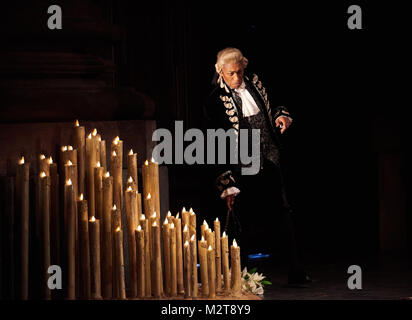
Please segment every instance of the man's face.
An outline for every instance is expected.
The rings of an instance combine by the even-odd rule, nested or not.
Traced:
[[[237,89],[242,84],[243,78],[244,70],[240,63],[232,63],[230,64],[225,64],[222,69],[221,73],[226,84],[232,89]]]

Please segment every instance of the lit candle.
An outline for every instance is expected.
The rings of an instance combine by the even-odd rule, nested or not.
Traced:
[[[106,148],[106,144],[105,140],[101,140],[100,138],[100,159],[101,165],[105,170],[109,169],[107,167],[107,161]]]
[[[177,250],[176,256],[177,262],[176,260],[177,268],[177,290],[179,294],[183,294],[184,292],[183,270],[183,256],[182,239],[182,235],[181,220],[179,217],[179,213],[177,213],[176,217],[173,219],[176,230],[176,252]]]
[[[220,292],[222,288],[221,269],[221,245],[220,226],[220,222],[217,217],[214,223],[215,243],[215,249],[216,269],[216,292]]]
[[[242,295],[241,294],[241,269],[240,252],[240,248],[237,244],[235,239],[233,240],[233,244],[231,247],[231,282],[232,294],[236,296]]]
[[[171,296],[173,297],[177,296],[177,255],[176,248],[177,250],[176,242],[177,238],[176,237],[176,229],[174,223],[171,223],[169,230],[170,238],[170,270],[171,292]]]
[[[86,140],[86,164],[85,168],[86,172],[85,174],[86,182],[86,197],[89,203],[89,217],[96,216],[95,205],[96,202],[95,197],[95,190],[94,183],[95,181],[94,176],[96,164],[100,161],[100,143],[97,136],[97,131],[95,128],[92,133],[89,134]]]
[[[29,173],[30,163],[25,163],[24,156],[18,162],[16,170],[16,187],[17,211],[21,220],[20,226],[21,256],[20,280],[21,278],[21,300],[28,300],[29,286],[29,233]]]
[[[190,236],[195,235],[195,239],[196,237],[196,215],[192,208],[191,208],[189,212],[189,225],[190,229],[189,230]]]
[[[132,177],[133,187],[134,190],[138,191],[138,179],[137,160],[137,154],[132,152],[134,151],[131,149],[128,154],[127,159],[128,176],[131,177]]]
[[[38,171],[39,173],[44,172],[45,172],[45,175],[48,176],[50,175],[50,163],[48,158],[46,158],[44,154],[42,154],[39,156]]]
[[[135,233],[137,226],[138,222],[137,207],[137,195],[130,185],[126,190],[125,197],[125,207],[126,211],[127,231],[128,247],[129,267],[130,274],[131,294],[132,297],[137,297],[138,293],[137,273],[136,266],[136,244]]]
[[[115,274],[116,274],[115,278],[117,282],[115,288],[117,288],[115,297],[119,299],[126,299],[125,282],[124,264],[123,247],[123,233],[119,225],[115,230],[114,234],[115,258]]]
[[[225,232],[223,232],[223,234],[221,238],[221,242],[222,260],[222,266],[224,285],[224,290],[226,294],[229,294],[230,290],[230,283],[229,262],[229,253],[228,238]]]
[[[146,215],[150,217],[155,211],[155,209],[153,203],[152,197],[150,193],[148,193],[145,197],[143,202],[143,206],[144,212]]]
[[[111,220],[112,216],[113,196],[113,179],[110,175],[108,171],[103,178],[103,206],[102,227],[103,231],[102,238],[102,294],[104,299],[110,299],[112,296],[113,285],[112,282],[113,266],[112,245],[112,224]]]
[[[215,277],[215,252],[212,246],[210,244],[207,251],[208,269],[208,274],[209,294],[209,298],[215,298],[216,296]]]
[[[59,177],[57,169],[57,164],[53,162],[52,157],[49,158],[50,180],[50,202],[51,200],[50,209],[50,234],[51,256],[51,264],[56,265],[60,265],[60,223],[59,190]]]
[[[189,225],[190,224],[189,219],[189,212],[187,211],[186,210],[184,206],[182,209],[182,222],[183,226]]]
[[[190,239],[190,243],[191,261],[192,266],[191,271],[192,271],[191,276],[191,281],[192,297],[196,298],[198,295],[198,284],[197,263],[197,250],[195,234],[193,234]]]
[[[81,194],[77,203],[78,220],[79,242],[79,250],[80,258],[79,265],[80,279],[79,283],[80,287],[80,297],[84,299],[89,299],[91,296],[91,289],[90,266],[90,255],[88,219],[88,201],[83,199],[83,194]]]
[[[184,297],[187,298],[191,297],[191,268],[192,266],[191,261],[191,257],[189,241],[185,241],[184,244],[184,284],[185,290]]]
[[[198,248],[199,258],[200,270],[202,289],[202,295],[205,297],[209,295],[208,272],[208,267],[207,269],[208,264],[207,259],[207,243],[203,235],[201,239],[201,240],[198,241]]]
[[[113,177],[113,201],[120,209],[122,212],[123,204],[123,184],[122,180],[123,148],[123,141],[116,137],[113,141],[111,145],[110,169],[110,172]]]
[[[158,226],[156,221],[151,225],[153,237],[154,258],[154,262],[152,272],[153,270],[154,278],[155,280],[153,285],[152,286],[153,292],[155,297],[158,298],[161,296],[161,275],[162,271],[161,256],[161,250],[160,237],[159,226]]]
[[[166,295],[170,296],[171,292],[171,282],[170,255],[171,251],[170,246],[169,225],[168,220],[166,217],[162,226],[162,230],[163,250],[164,272],[165,273],[163,279],[164,279],[164,283],[165,293]]]
[[[202,235],[205,239],[206,237],[206,232],[208,228],[208,225],[206,221],[204,220],[202,225],[201,226],[201,237]]]
[[[94,181],[93,186],[94,184],[95,212],[95,216],[97,219],[101,219],[103,214],[102,212],[103,210],[103,183],[104,167],[102,167],[100,161],[98,161],[95,168],[94,169]],[[90,214],[89,212],[89,216],[91,216]]]
[[[183,229],[183,243],[187,242],[185,241],[189,242],[190,240],[189,230],[188,225],[185,225]]]
[[[42,286],[44,298],[48,300],[51,299],[51,292],[47,284],[47,281],[49,277],[48,269],[51,261],[50,256],[50,183],[51,185],[50,176],[45,175],[47,174],[43,170],[40,174],[40,205],[41,223],[42,229],[41,227],[42,253],[42,280]]]
[[[210,229],[208,229],[206,235],[207,237],[206,238],[208,246],[211,246],[214,250],[215,248],[215,232]]]
[[[159,184],[159,173],[158,164],[153,161],[148,161],[146,160],[142,167],[142,174],[143,194],[147,195],[150,193],[152,198],[153,204],[153,211],[160,212]]]
[[[91,259],[90,263],[91,269],[90,276],[91,274],[91,295],[92,299],[102,299],[101,292],[101,268],[100,263],[101,265],[100,254],[100,221],[93,216],[89,221],[90,247],[90,251]]]
[[[73,130],[72,143],[75,150],[77,150],[78,177],[78,192],[85,194],[85,167],[86,163],[85,152],[86,145],[85,136],[85,126],[80,126],[78,120],[76,120]]]
[[[139,224],[135,233],[136,244],[137,252],[136,250],[137,262],[137,277],[138,277],[137,281],[138,285],[137,296],[142,299],[145,295],[145,272],[146,274],[145,267],[145,244],[144,231]]]
[[[66,215],[66,228],[65,232],[66,236],[67,270],[67,299],[72,300],[76,299],[76,280],[75,276],[76,266],[76,248],[75,233],[76,227],[74,195],[74,188],[71,180],[70,179],[66,181],[65,188],[65,209]]]
[[[151,244],[150,245],[151,240],[150,235],[150,228],[148,219],[146,219],[144,214],[143,214],[140,219],[140,225],[141,225],[144,232],[144,243],[145,255],[144,259],[145,261],[145,296],[150,298],[151,294],[151,277],[152,279],[151,272],[151,254],[150,250]]]

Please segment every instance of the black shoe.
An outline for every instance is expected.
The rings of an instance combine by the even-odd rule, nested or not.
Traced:
[[[288,286],[289,287],[302,288],[306,288],[310,286],[308,285],[314,281],[304,272],[303,273],[293,274],[289,274],[287,287]]]

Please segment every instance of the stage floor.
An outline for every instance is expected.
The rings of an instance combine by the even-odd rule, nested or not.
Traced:
[[[266,287],[263,299],[266,300],[366,300],[412,300],[412,263],[411,259],[389,258],[383,261],[375,259],[359,262],[358,264],[362,269],[362,289],[358,290],[350,290],[347,285],[348,278],[352,275],[347,273],[348,267],[357,263],[349,259],[331,263],[327,263],[314,261],[306,262],[307,270],[310,275],[315,281],[306,288],[291,288],[286,286],[287,278],[287,273],[285,268],[278,267],[275,263],[265,262],[263,261],[252,263],[251,267],[254,265],[258,267],[258,272],[264,274],[273,284]]]

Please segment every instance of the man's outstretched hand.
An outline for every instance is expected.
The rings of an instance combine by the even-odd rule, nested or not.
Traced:
[[[229,210],[232,211],[233,206],[235,199],[235,195],[230,195],[226,197],[225,196],[226,203]]]
[[[281,116],[277,118],[275,122],[277,128],[278,127],[281,125],[282,125],[281,132],[282,135],[286,129],[288,129],[292,122],[289,117]]]

